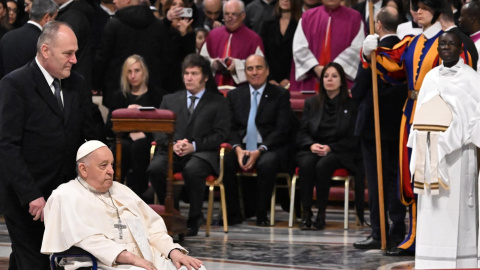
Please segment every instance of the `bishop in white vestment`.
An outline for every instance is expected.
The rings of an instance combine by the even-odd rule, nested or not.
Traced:
[[[426,75],[417,100],[416,109],[416,116],[423,106],[436,97],[440,96],[447,105],[453,117],[449,127],[443,132],[433,132],[428,135],[426,155],[418,155],[417,151],[421,145],[421,131],[413,129],[409,137],[408,146],[412,148],[412,157],[410,165],[410,169],[418,188],[418,212],[415,269],[477,268],[477,244],[477,220],[478,214],[476,202],[477,161],[476,156],[476,148],[472,141],[469,124],[469,120],[473,117],[480,100],[480,92],[477,87],[480,77],[473,69],[463,63],[459,58],[462,48],[460,38],[453,33],[443,33],[439,40],[438,52],[443,61],[442,65],[433,69]],[[424,187],[420,182],[424,179]]]
[[[47,254],[64,251],[73,246],[79,247],[89,252],[98,259],[100,269],[169,269],[174,270],[183,265],[197,269],[204,269],[200,261],[186,255],[187,251],[181,246],[174,243],[168,233],[163,219],[146,204],[132,191],[127,187],[113,180],[113,155],[106,145],[98,141],[89,141],[80,147],[77,154],[77,168],[79,176],[67,183],[60,185],[49,198],[45,207],[45,232],[41,252]],[[69,269],[75,269],[81,266],[85,266],[83,262],[77,262]]]

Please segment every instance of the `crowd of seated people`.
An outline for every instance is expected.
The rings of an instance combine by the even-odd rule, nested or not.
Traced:
[[[364,182],[362,161],[352,159],[362,154],[358,139],[352,135],[356,118],[356,105],[350,97],[348,90],[355,82],[355,75],[367,65],[369,52],[374,51],[382,39],[372,48],[372,36],[365,42],[366,17],[349,7],[355,1],[321,0],[281,0],[271,5],[272,16],[262,16],[251,30],[244,21],[247,9],[258,6],[259,1],[228,0],[219,10],[218,2],[206,0],[204,4],[175,0],[162,2],[162,20],[155,17],[152,10],[140,0],[115,0],[116,13],[103,24],[90,24],[91,32],[86,34],[100,46],[91,51],[88,39],[82,36],[81,50],[89,56],[76,58],[74,53],[69,54],[68,67],[84,64],[86,58],[94,64],[83,77],[93,77],[91,89],[84,87],[84,93],[104,93],[104,103],[111,112],[118,108],[151,106],[175,111],[178,117],[174,154],[176,171],[182,173],[190,206],[187,225],[189,237],[197,234],[204,221],[203,204],[206,175],[219,175],[217,149],[221,143],[228,142],[233,148],[225,157],[224,182],[227,195],[228,225],[243,223],[247,209],[242,209],[237,173],[255,173],[258,177],[249,183],[243,193],[255,196],[254,211],[256,226],[272,226],[268,214],[278,172],[291,173],[298,167],[301,204],[303,208],[301,229],[329,229],[325,221],[331,174],[337,168],[345,168],[359,181]],[[141,199],[148,200],[145,194],[149,180],[161,201],[164,197],[164,153],[159,147],[152,163],[148,155],[153,135],[139,132],[123,136],[123,179]],[[419,24],[426,26],[425,36],[434,30],[445,31],[457,28],[438,26],[439,13],[451,13],[436,6],[444,1],[420,0],[417,7],[402,5],[411,1],[379,1],[374,2],[380,8],[396,8],[399,18],[397,24],[410,17],[402,12],[402,6],[412,14],[416,9],[433,17],[427,22],[422,16]],[[79,49],[80,41],[68,26],[62,24],[58,31],[67,37],[65,43],[43,44],[37,48],[37,58],[49,60],[42,67],[51,72],[49,46],[74,46],[70,53]],[[16,19],[12,1],[0,1],[0,34],[24,23],[23,16]],[[297,93],[306,90],[317,94],[304,102],[302,125],[298,128],[298,119],[293,116],[291,100],[304,95]],[[474,39],[480,29],[473,19],[478,9],[463,9],[460,24]],[[61,95],[57,84],[51,83],[51,103],[57,106],[55,116],[71,105],[67,94]],[[46,193],[43,199],[22,214],[31,221],[31,214],[40,222],[44,205],[50,193]],[[75,86],[79,93],[85,82],[75,71],[70,81],[62,75],[60,87],[67,89]],[[76,7],[112,8],[111,3],[77,0],[83,4]],[[371,237],[356,244],[356,248],[378,248],[378,239]],[[18,71],[7,74],[1,85],[10,85],[9,80],[21,81]],[[26,72],[39,65],[32,58],[29,63],[17,63]],[[215,87],[224,85],[235,87],[223,97]],[[65,14],[65,9],[74,2],[58,1],[60,15]],[[40,0],[33,0],[30,12],[38,15],[37,5]],[[314,185],[316,189],[316,218],[312,210]],[[388,24],[376,18],[376,32]],[[5,119],[11,111],[4,100],[2,106]],[[27,23],[39,29],[44,25],[33,19]],[[159,162],[161,179],[151,173]],[[474,63],[478,60],[468,51],[465,59]],[[56,16],[45,9],[44,17],[50,21]],[[76,114],[90,114],[91,107],[86,105],[85,110]],[[55,189],[61,180],[56,180],[48,188]],[[458,5],[452,1],[450,9],[458,11]],[[13,97],[24,88],[7,93]],[[36,235],[43,231],[43,226],[36,226]],[[414,100],[414,91],[409,93],[408,102]],[[210,31],[192,31],[200,26]],[[23,2],[18,0],[17,9],[23,9]],[[206,18],[201,24],[198,19],[200,14]],[[85,16],[97,13],[85,11]],[[111,123],[108,116],[107,132]],[[58,128],[55,134],[64,134]],[[476,7],[474,1],[467,6]],[[0,93],[7,95],[3,87]]]
[[[363,164],[357,159],[361,152],[358,140],[353,134],[356,118],[357,106],[351,98],[349,92],[361,63],[360,59],[362,46],[366,33],[365,17],[350,7],[355,1],[325,0],[321,1],[278,0],[272,7],[270,16],[263,16],[251,30],[244,21],[249,4],[245,1],[233,0],[224,3],[220,11],[207,8],[208,0],[204,4],[178,0],[168,0],[161,3],[162,19],[158,18],[138,0],[118,0],[116,13],[104,26],[102,47],[88,58],[94,62],[92,91],[104,94],[104,103],[110,111],[120,108],[137,108],[141,106],[178,110],[177,115],[184,114],[185,126],[180,125],[174,153],[177,173],[182,171],[191,205],[188,224],[190,236],[196,235],[205,219],[198,202],[203,200],[203,190],[198,188],[198,183],[208,174],[218,174],[217,156],[212,163],[202,152],[215,153],[220,143],[229,142],[233,149],[225,158],[225,183],[229,225],[244,222],[236,172],[256,171],[258,177],[251,191],[256,193],[255,217],[257,226],[270,226],[268,211],[278,172],[292,172],[298,165],[301,204],[303,209],[301,229],[324,229],[331,175],[338,168],[344,168],[363,182]],[[165,195],[163,181],[152,180],[147,170],[150,163],[149,151],[153,135],[139,132],[127,134],[123,137],[122,177],[133,191],[145,200],[149,200],[145,194],[150,180],[161,201]],[[315,97],[305,100],[301,127],[297,129],[290,104],[291,92],[304,90],[315,91]],[[0,33],[19,26],[23,21],[16,19],[12,1],[0,1]],[[193,118],[206,108],[202,107],[215,106],[226,110],[209,112],[217,118],[207,118],[209,122],[223,121],[220,127],[213,126],[210,131]],[[383,2],[375,5],[397,8],[399,14],[397,24],[412,18],[403,11],[411,9],[407,1],[392,0]],[[203,67],[199,64],[182,66],[184,58],[191,62],[195,56],[209,62],[208,72],[202,69],[192,71],[192,67]],[[216,86],[229,85],[236,88],[221,98]],[[195,163],[195,168],[206,168],[203,174],[191,177],[189,163]],[[312,207],[314,186],[316,190],[317,217],[313,217]],[[110,114],[107,118],[107,132],[112,138]],[[219,103],[204,105],[211,98]],[[347,17],[349,23],[337,21]],[[199,24],[198,19],[203,16],[205,21]],[[296,150],[294,156],[290,151],[292,147]],[[162,158],[158,166],[165,166]],[[185,8],[194,8],[187,14]],[[156,160],[163,153],[157,152]],[[163,168],[158,174],[164,176]],[[152,5],[159,6],[160,0]]]

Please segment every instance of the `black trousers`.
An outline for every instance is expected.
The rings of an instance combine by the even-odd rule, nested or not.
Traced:
[[[398,180],[399,154],[398,141],[392,140],[381,140],[382,158],[383,184],[384,196],[385,224],[389,239],[397,242],[404,239],[406,230],[405,223],[406,208],[399,200]],[[375,140],[362,138],[361,142],[363,158],[366,171],[369,197],[370,220],[372,231],[372,237],[378,240],[381,238],[380,223],[377,170],[376,151],[376,147]],[[388,221],[388,217],[392,221],[390,225]]]
[[[207,176],[215,174],[215,171],[209,163],[203,159],[190,155],[181,158],[175,155],[174,158],[174,173],[181,172],[185,183],[185,187],[189,198],[190,206],[187,224],[191,223],[194,225],[197,219],[203,215],[202,208],[206,186],[205,180]],[[148,171],[150,181],[158,197],[162,201],[166,197],[166,179],[167,173],[168,157],[166,152],[162,152],[155,155],[150,164]]]
[[[244,193],[249,192],[256,192],[257,196],[255,199],[256,201],[256,212],[257,218],[266,218],[270,205],[271,197],[276,181],[276,175],[280,170],[280,159],[277,153],[273,151],[267,151],[259,157],[255,166],[257,173],[256,185],[249,185],[251,186],[255,186],[256,190],[250,191],[244,190]],[[229,216],[229,219],[240,216],[240,206],[238,186],[239,184],[236,174],[240,169],[236,153],[233,149],[225,157],[224,162],[225,166],[224,183],[226,195],[227,207],[227,212]]]
[[[147,137],[133,141],[129,139],[122,139],[122,160],[121,162],[122,174],[121,178],[123,182],[126,175],[127,177],[127,186],[135,192],[138,196],[142,197],[143,193],[147,190],[148,186],[148,182],[147,169],[149,165],[150,161],[150,156],[151,138]]]
[[[299,154],[297,158],[299,169],[299,182],[301,203],[304,210],[310,210],[313,202],[313,188],[316,187],[316,196],[317,198],[316,203],[319,213],[325,213],[327,207],[332,174],[337,169],[342,167],[338,156],[334,153],[330,153],[325,156],[319,156],[310,152],[307,154],[306,151]]]
[[[21,206],[19,201],[12,200],[8,202],[8,209],[4,216],[9,235],[12,245],[12,252],[10,256],[9,266],[9,270],[46,270],[50,269],[49,262],[49,256],[40,253],[44,230],[44,223],[39,220],[37,221],[33,221],[33,217],[28,213],[28,206]]]

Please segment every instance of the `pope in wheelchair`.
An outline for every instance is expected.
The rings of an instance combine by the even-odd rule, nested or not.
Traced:
[[[99,141],[88,141],[79,148],[76,156],[78,177],[59,186],[49,198],[44,209],[45,221],[45,231],[41,251],[45,254],[51,254],[65,251],[73,247],[78,247],[92,254],[98,261],[98,269],[145,269],[149,270],[158,269],[205,269],[201,261],[187,255],[188,251],[178,244],[169,236],[163,219],[127,187],[114,181],[113,158],[112,153],[106,145]],[[75,269],[92,265],[92,261],[86,262],[76,260],[65,265],[65,269]]]

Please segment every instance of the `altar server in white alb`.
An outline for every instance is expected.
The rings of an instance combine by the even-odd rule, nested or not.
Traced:
[[[135,270],[145,269],[149,270],[162,269],[205,269],[201,261],[187,255],[187,251],[182,246],[173,243],[172,238],[168,235],[164,220],[157,214],[132,191],[127,187],[114,181],[113,158],[112,153],[106,145],[99,141],[88,141],[79,148],[76,159],[77,163],[78,177],[58,187],[49,198],[45,207],[45,232],[41,252],[47,254],[64,251],[73,246],[79,247],[89,252],[97,258],[101,269],[128,269]],[[69,269],[86,266],[84,262],[75,262],[75,266]]]
[[[415,118],[407,145],[412,148],[412,156],[409,169],[414,176],[414,190],[418,195],[418,212],[415,269],[478,268],[477,257],[477,222],[478,212],[476,202],[477,159],[476,148],[472,141],[470,122],[480,101],[480,93],[478,89],[479,75],[459,58],[463,50],[461,40],[454,32],[446,32],[439,37],[438,46],[438,53],[444,63],[428,72],[424,80],[417,101]]]

